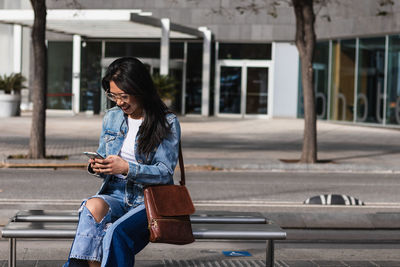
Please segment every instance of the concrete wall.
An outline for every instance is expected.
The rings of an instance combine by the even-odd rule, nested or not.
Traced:
[[[12,25],[0,24],[0,56],[1,60],[0,69],[0,74],[9,74],[14,70],[13,53],[14,45],[13,41],[14,31]],[[27,78],[29,74],[29,66],[24,66],[25,63],[29,64],[29,56],[30,30],[24,27],[22,35],[23,42],[22,51],[22,72]],[[0,9],[27,9],[31,8],[29,0],[0,0]]]
[[[295,19],[293,9],[282,1],[277,10],[277,18],[267,15],[271,8],[267,3],[271,1],[255,1],[261,8],[258,13],[246,11],[242,15],[234,9],[238,6],[251,1],[225,0],[218,1],[212,0],[118,0],[109,1],[105,0],[78,0],[79,6],[74,5],[71,0],[62,1],[56,0],[47,0],[47,8],[76,8],[117,9],[136,8],[152,12],[155,17],[170,17],[173,22],[194,27],[203,26],[209,27],[215,35],[217,41],[234,42],[261,42],[284,41],[293,41],[295,34]],[[325,7],[316,6],[315,9],[318,13],[316,25],[317,38],[321,39],[336,38],[347,38],[351,36],[368,36],[381,35],[385,33],[398,33],[400,28],[400,0],[393,1],[395,5],[381,7],[378,0],[335,0]],[[383,15],[386,11],[386,16],[377,16],[378,12]]]
[[[0,68],[0,75],[6,74],[10,74],[12,72],[13,68],[13,27],[9,25],[6,25],[0,24],[0,57],[1,61]]]
[[[30,9],[31,7],[30,0],[0,0],[0,8],[7,9]]]
[[[166,17],[171,18],[173,22],[193,27],[206,26],[210,28],[214,34],[216,41],[261,42],[269,42],[276,39],[280,40],[293,39],[294,33],[294,20],[292,8],[283,8],[280,12],[281,16],[274,18],[266,14],[267,10],[265,9],[258,14],[251,12],[247,12],[241,16],[234,8],[234,3],[238,3],[238,1],[232,0],[217,1],[213,0],[199,0],[195,1],[185,0],[164,0],[160,1],[154,0],[115,0],[111,1],[99,0],[86,0],[84,1],[78,1],[81,8],[108,9],[133,9],[137,8],[146,11],[152,12],[153,16],[161,18]],[[47,3],[48,8],[71,8],[72,1],[65,1],[49,0]]]
[[[272,90],[270,90],[270,99],[269,104],[270,108],[269,113],[272,117],[290,117],[294,118],[297,116],[298,90],[299,55],[296,46],[292,43],[284,43],[274,42],[272,46],[273,72]]]
[[[316,22],[317,35],[319,39],[346,38],[368,36],[382,36],[386,34],[398,34],[400,27],[400,1],[393,1],[394,5],[380,6],[378,0],[342,0],[338,1],[331,1],[331,4],[320,12]],[[331,22],[327,21],[326,16],[330,16]]]
[[[13,56],[14,48],[14,44],[13,40],[14,32],[13,26],[9,25],[0,24],[0,56],[1,60],[0,69],[0,75],[6,74],[10,74],[14,69],[14,61]],[[27,78],[27,82],[25,84],[28,88],[21,90],[22,98],[21,105],[21,109],[24,110],[31,109],[32,107],[30,96],[29,84],[30,72],[30,38],[31,30],[25,26],[22,30],[22,38],[21,73]],[[29,0],[0,0],[0,9],[30,9],[31,5]]]
[[[272,10],[267,1],[256,1],[260,8],[258,13],[248,10],[241,14],[234,7],[241,6],[249,1],[225,0],[218,1],[212,0],[126,0],[67,0],[63,1],[55,0],[47,0],[46,4],[49,9],[55,8],[110,9],[139,9],[152,12],[154,16],[161,18],[166,17],[171,18],[173,22],[194,27],[207,26],[213,31],[217,41],[228,42],[261,42],[284,41],[293,41],[295,33],[295,20],[293,8],[283,2],[276,10],[277,18],[267,14]],[[329,5],[321,8],[317,5],[314,10],[318,11],[316,25],[317,39],[344,38],[359,36],[373,36],[387,34],[398,34],[400,27],[400,1],[393,1],[395,5],[379,6],[379,0],[337,0],[329,1]],[[0,0],[0,8],[31,8],[29,0]]]

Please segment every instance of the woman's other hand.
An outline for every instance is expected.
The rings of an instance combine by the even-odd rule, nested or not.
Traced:
[[[128,173],[129,169],[129,163],[120,157],[115,155],[111,155],[104,159],[90,159],[89,161],[94,172],[98,173],[109,174],[121,174],[125,175]]]

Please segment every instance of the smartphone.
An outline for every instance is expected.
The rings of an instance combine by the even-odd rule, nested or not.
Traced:
[[[105,158],[98,153],[96,152],[83,152],[85,155],[91,159],[100,158],[98,159],[103,159]]]

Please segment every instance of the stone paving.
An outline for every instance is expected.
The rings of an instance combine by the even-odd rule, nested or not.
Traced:
[[[142,260],[135,263],[135,267],[244,267],[242,266],[251,267],[265,267],[265,261],[259,260],[222,260],[218,261],[212,260],[170,260],[156,261],[150,260],[146,261]],[[400,261],[326,261],[308,260],[286,261],[279,260],[274,262],[275,267],[395,267],[400,266]],[[23,261],[17,261],[17,267],[54,267],[63,265],[65,261],[49,260],[21,260]],[[0,261],[0,267],[7,267],[7,261]]]
[[[286,163],[280,160],[296,160],[300,158],[301,154],[303,131],[303,119],[255,119],[209,118],[185,116],[180,118],[185,162],[192,165],[212,166],[228,169],[284,169],[342,171],[373,171],[400,172],[400,167],[398,163],[400,154],[400,128],[383,128],[360,126],[322,121],[318,121],[318,159],[332,163],[315,165]],[[101,127],[102,116],[88,116],[81,114],[74,116],[62,116],[58,114],[47,116],[46,137],[46,154],[53,156],[68,156],[69,162],[86,162],[86,158],[82,154],[83,150],[96,150]],[[10,155],[28,154],[30,131],[31,115],[27,113],[20,117],[6,118],[0,118],[0,163],[29,162],[25,160],[11,160],[6,157]],[[57,161],[61,164],[66,161]]]

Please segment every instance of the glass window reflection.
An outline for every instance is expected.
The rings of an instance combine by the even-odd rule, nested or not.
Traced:
[[[81,62],[81,74],[80,105],[80,111],[93,111],[95,115],[100,113],[100,109],[101,83],[101,42],[95,41],[86,41],[82,47]]]
[[[332,79],[331,86],[330,105],[331,109],[330,114],[330,119],[342,121],[353,121],[354,115],[354,87],[356,55],[356,40],[351,40],[332,41]]]
[[[221,59],[263,59],[263,60],[267,59],[271,59],[271,50],[272,44],[250,44],[228,43],[219,43],[219,51],[218,58]]]
[[[130,56],[142,58],[160,58],[160,42],[106,42],[105,51],[105,57],[115,57]]]
[[[187,69],[186,80],[185,109],[188,114],[201,114],[202,80],[202,43],[188,43]]]
[[[385,44],[385,37],[379,38],[364,38],[359,40],[359,51],[358,74],[357,106],[357,113],[356,122],[364,122],[383,123],[383,109],[384,81]]]
[[[240,111],[241,105],[241,67],[221,67],[220,82],[220,105],[219,103],[220,109],[219,113],[227,113],[240,114],[241,110]]]
[[[55,109],[68,110],[72,109],[72,42],[67,42],[53,41],[48,43],[48,74],[47,79],[48,83],[47,102],[47,109]]]
[[[320,42],[322,43],[317,43],[314,55],[313,66],[313,81],[315,96],[316,114],[318,119],[326,119],[327,117],[328,82],[329,80],[328,75],[329,77],[329,42]]]
[[[247,67],[247,77],[246,110],[246,114],[267,114],[268,94],[268,68],[263,68]]]
[[[387,117],[386,124],[400,124],[400,35],[390,36],[389,39],[388,64],[387,91],[387,100],[386,111]]]

